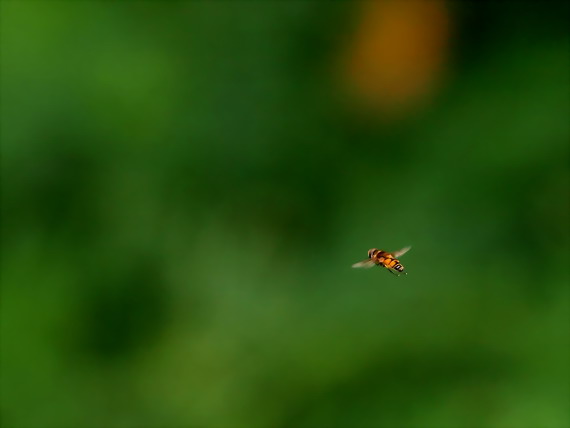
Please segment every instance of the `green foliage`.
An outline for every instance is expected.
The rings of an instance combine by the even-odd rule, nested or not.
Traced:
[[[555,6],[455,4],[457,38],[442,88],[421,111],[399,121],[361,120],[342,100],[330,75],[345,34],[354,25],[350,3],[294,2],[3,2],[1,30],[2,254],[1,341],[2,427],[157,427],[308,426],[371,427],[567,427],[570,423],[569,253],[569,46],[566,25]],[[357,271],[349,268],[373,247],[391,250],[412,244],[413,249],[401,259],[410,275],[396,278],[381,270]],[[492,18],[481,37],[471,17]]]

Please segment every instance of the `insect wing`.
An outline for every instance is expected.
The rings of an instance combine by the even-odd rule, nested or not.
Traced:
[[[367,259],[360,262],[356,263],[352,265],[352,268],[364,268],[366,269],[374,267],[375,265],[374,261],[371,259]]]
[[[401,257],[403,255],[408,252],[411,248],[411,246],[409,246],[404,248],[403,248],[400,250],[393,253],[394,257],[397,258]]]

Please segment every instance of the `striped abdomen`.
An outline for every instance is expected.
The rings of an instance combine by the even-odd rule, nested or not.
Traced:
[[[391,254],[383,251],[379,251],[373,255],[377,264],[380,264],[389,269],[395,270],[399,272],[403,272],[404,268],[400,263],[398,259],[394,258]]]

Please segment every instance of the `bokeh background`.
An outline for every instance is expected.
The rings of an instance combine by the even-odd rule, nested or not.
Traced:
[[[569,157],[570,78],[569,7],[562,2],[457,2],[405,0],[396,2],[252,1],[109,2],[101,1],[3,1],[1,5],[1,143],[2,179],[1,410],[3,427],[450,427],[561,428],[570,426]],[[401,259],[410,275],[396,278],[380,268],[362,271],[349,268],[373,247],[395,250],[408,244],[414,248]]]

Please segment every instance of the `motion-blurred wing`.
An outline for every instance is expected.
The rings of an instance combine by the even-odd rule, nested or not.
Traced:
[[[367,259],[360,262],[356,263],[351,266],[354,268],[364,268],[366,269],[374,267],[375,265],[374,261],[371,259]]]
[[[404,248],[403,248],[400,250],[393,253],[396,259],[400,257],[406,253],[411,249],[411,246],[409,246]]]

